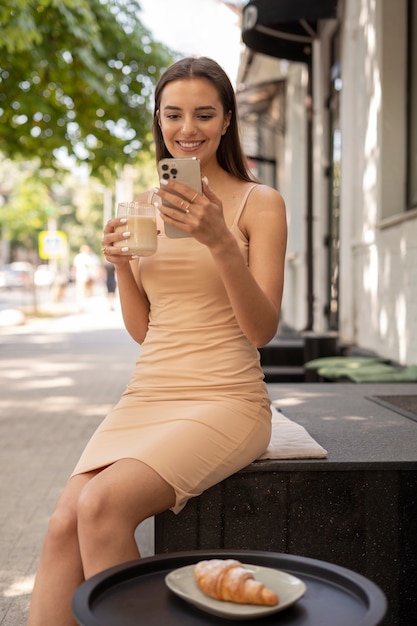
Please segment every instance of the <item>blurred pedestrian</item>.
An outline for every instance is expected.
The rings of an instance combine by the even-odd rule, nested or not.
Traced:
[[[94,253],[89,245],[83,244],[80,248],[79,253],[74,257],[73,264],[73,275],[76,285],[77,303],[81,308],[85,299],[92,297],[93,291],[94,283],[98,276],[100,267],[100,263],[97,255]]]
[[[116,277],[115,268],[114,264],[106,261],[104,265],[104,269],[106,274],[105,279],[107,293],[107,297],[109,304],[111,310],[114,310],[115,306],[115,300],[117,285]]]

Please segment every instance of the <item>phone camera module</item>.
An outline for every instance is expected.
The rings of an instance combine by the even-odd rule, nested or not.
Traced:
[[[175,178],[178,172],[179,171],[175,168],[172,168],[171,171],[171,175]]]
[[[167,180],[171,177],[170,176],[168,172],[164,172],[162,175],[162,178],[166,180]]]
[[[170,167],[166,164],[163,164],[161,169],[164,171],[167,171],[169,168]]]

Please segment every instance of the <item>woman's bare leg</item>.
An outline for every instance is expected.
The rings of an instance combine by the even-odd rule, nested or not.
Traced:
[[[100,471],[73,477],[65,488],[52,517],[42,553],[34,588],[29,616],[28,626],[76,626],[71,609],[72,597],[77,587],[87,578],[111,566],[140,557],[133,533],[140,522],[173,506],[176,498],[173,489],[150,467],[134,459],[127,459],[119,461]]]
[[[138,558],[139,554],[134,535],[135,530],[140,522],[173,506],[175,502],[175,492],[155,471],[145,464],[134,459],[123,459],[106,468],[89,481],[81,493],[78,511],[78,533],[81,556],[85,577],[87,578],[111,566]]]
[[[32,596],[28,622],[28,626],[48,626],[53,624],[61,626],[74,626],[76,623],[70,611],[70,605],[74,591],[84,579],[78,541],[77,528],[77,510],[79,495],[82,489],[92,477],[91,473],[72,477],[63,492],[51,517],[48,530],[43,547]]]

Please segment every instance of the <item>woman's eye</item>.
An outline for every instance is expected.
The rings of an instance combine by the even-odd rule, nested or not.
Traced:
[[[202,121],[208,121],[212,119],[214,115],[208,114],[202,114],[198,115],[196,119]],[[166,119],[170,120],[171,121],[176,121],[181,119],[181,115],[179,114],[172,113],[166,115]]]

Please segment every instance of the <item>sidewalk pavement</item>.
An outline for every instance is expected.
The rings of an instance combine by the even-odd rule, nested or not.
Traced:
[[[0,327],[0,615],[0,626],[24,626],[36,567],[50,514],[63,487],[89,437],[111,407],[116,403],[130,376],[140,349],[125,331],[119,309],[111,310],[104,294],[100,294],[87,301],[83,312],[65,313],[65,308],[56,316],[33,319],[22,325]],[[138,529],[137,538],[143,556],[153,555],[153,525],[151,519]]]

